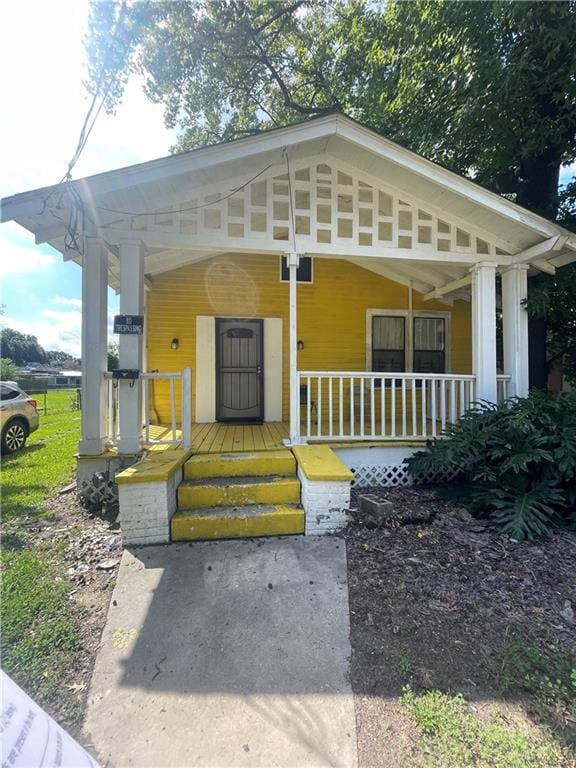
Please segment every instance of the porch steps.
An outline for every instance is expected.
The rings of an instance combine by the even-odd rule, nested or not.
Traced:
[[[236,507],[224,506],[192,510],[183,510],[176,512],[172,519],[172,541],[243,538],[304,533],[304,512],[298,505],[285,505],[245,505]]]
[[[172,541],[234,538],[299,534],[304,532],[304,512],[300,505],[300,483],[296,475],[296,460],[289,449],[198,455],[189,458],[184,467],[184,480],[178,488],[178,509],[171,521]]]
[[[192,480],[202,478],[259,476],[272,476],[293,477],[296,473],[296,461],[291,451],[284,449],[235,453],[201,454],[192,456],[187,462],[184,469],[184,480]]]

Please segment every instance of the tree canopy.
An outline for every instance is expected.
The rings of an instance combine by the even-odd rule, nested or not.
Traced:
[[[576,160],[576,0],[541,2],[415,0],[411,2],[356,0],[143,0],[133,3],[92,0],[86,45],[89,64],[88,88],[105,93],[106,109],[113,110],[121,99],[127,79],[136,72],[143,77],[148,98],[164,105],[166,124],[180,131],[175,151],[228,139],[339,110],[412,149],[507,196],[530,209],[576,229],[576,184],[559,190],[559,169]],[[528,303],[531,316],[550,323],[555,300],[568,312],[576,271],[574,265],[558,270],[556,278],[539,277],[534,300]]]
[[[48,359],[45,351],[39,343],[37,337],[27,334],[23,334],[11,328],[2,328],[0,331],[0,355],[4,358],[8,358],[13,361],[16,365],[20,366],[30,362],[47,363]]]

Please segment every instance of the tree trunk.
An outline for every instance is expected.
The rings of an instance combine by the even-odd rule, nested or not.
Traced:
[[[546,341],[547,331],[547,324],[545,320],[541,318],[529,318],[529,385],[530,389],[537,389],[546,390],[548,381],[548,370]]]

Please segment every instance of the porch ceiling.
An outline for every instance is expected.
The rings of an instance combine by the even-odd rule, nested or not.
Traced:
[[[519,259],[547,272],[576,259],[576,235],[397,145],[339,114],[232,142],[73,181],[73,194],[62,187],[36,190],[2,200],[2,221],[15,220],[35,235],[37,244],[46,242],[64,253],[66,226],[79,200],[86,220],[85,234],[102,238],[109,248],[109,283],[117,289],[119,280],[118,245],[127,238],[143,240],[147,250],[145,272],[149,276],[228,252],[276,254],[292,249],[326,258],[346,258],[371,271],[414,286],[419,292],[457,295],[468,288],[462,284],[447,292],[444,287],[464,281],[473,263],[488,259],[503,267]],[[298,172],[310,167],[308,211],[295,210],[296,228],[274,212],[283,199],[280,193],[289,166],[292,180],[291,196],[298,193]],[[252,190],[263,181],[267,184],[268,198],[260,209],[254,202]],[[228,199],[243,199],[243,218],[230,218]],[[219,232],[206,223],[206,209],[221,217]],[[378,202],[378,193],[393,196],[393,205],[388,213]],[[268,219],[260,232],[250,218],[260,210]],[[331,221],[323,221],[316,206],[332,206]],[[82,256],[72,250],[64,255],[81,264]],[[350,194],[341,181],[354,175]],[[321,199],[320,187],[330,188],[328,200]],[[230,232],[242,222],[242,237]],[[340,231],[341,222],[349,222],[350,233]],[[389,223],[390,237],[378,234]],[[448,221],[450,235],[439,228]],[[366,214],[364,224],[358,217],[361,208]],[[307,220],[298,233],[298,219]],[[410,228],[401,221],[409,216]],[[317,169],[329,167],[330,175]],[[348,193],[353,201],[346,209]],[[420,230],[430,230],[422,239]]]

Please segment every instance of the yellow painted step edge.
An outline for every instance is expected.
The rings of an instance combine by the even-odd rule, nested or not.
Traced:
[[[271,482],[253,483],[245,484],[213,485],[208,481],[199,485],[193,485],[181,484],[178,489],[178,508],[183,509],[235,505],[299,503],[300,499],[300,482],[294,478],[279,478]]]
[[[296,474],[296,460],[290,451],[269,453],[263,452],[211,455],[195,456],[188,460],[184,468],[184,479],[193,479],[217,477],[268,476],[291,476]]]
[[[260,515],[240,517],[226,517],[219,515],[196,515],[192,512],[179,512],[174,515],[171,522],[172,541],[238,538],[299,534],[303,534],[305,526],[304,510],[287,507],[277,507],[272,510],[264,512]]]
[[[352,472],[332,450],[328,445],[303,445],[293,447],[293,452],[298,462],[299,466],[309,480],[324,481],[351,481],[354,476]]]

